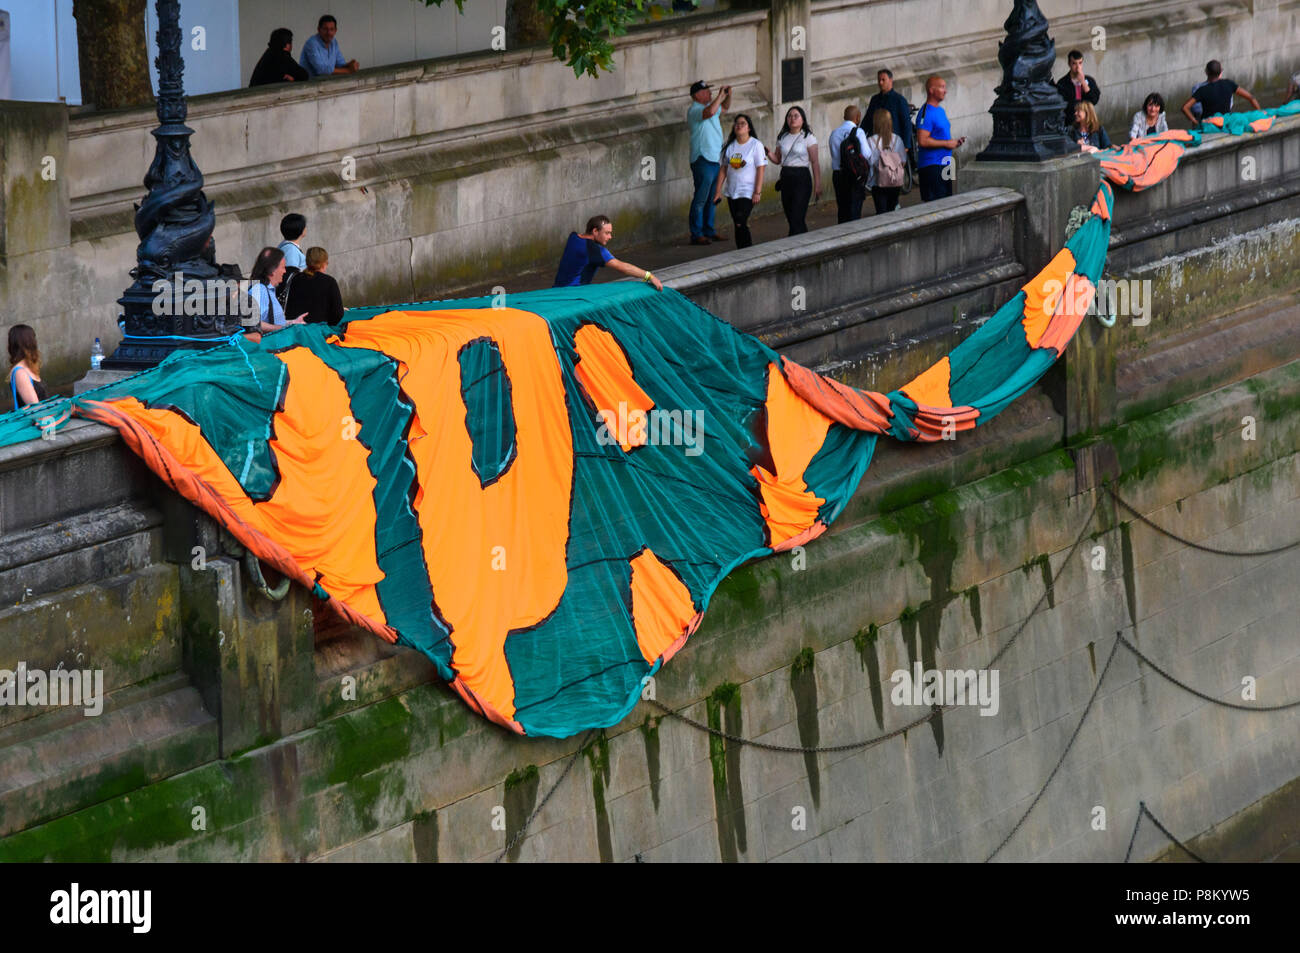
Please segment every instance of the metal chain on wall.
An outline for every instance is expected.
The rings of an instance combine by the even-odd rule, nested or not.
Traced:
[[[1121,630],[1116,632],[1115,639],[1088,701],[1057,762],[1022,816],[986,859],[992,861],[1021,828],[1043,796],[1065,762],[1093,707],[1119,647],[1123,646],[1165,680],[1200,699],[1231,710],[1251,712],[1280,712],[1300,707],[1300,700],[1272,706],[1250,706],[1223,701],[1181,681],[1152,661],[1126,638]],[[803,754],[831,753],[865,749],[895,738],[929,721],[942,712],[955,709],[955,705],[934,705],[929,713],[887,733],[851,743],[819,746],[778,745],[742,737],[702,723],[654,699],[649,702],[664,714],[703,732],[735,744],[778,753]],[[1104,487],[1115,502],[1153,530],[1193,549],[1217,555],[1246,558],[1277,554],[1300,547],[1300,540],[1272,549],[1256,551],[1229,551],[1199,544],[1154,523],[1125,501],[1107,481]],[[1011,647],[1046,603],[1058,580],[1086,537],[1100,506],[1099,498],[1094,504],[1066,556],[1026,618],[1002,647],[990,659],[984,668],[991,668]],[[574,752],[560,775],[539,804],[497,857],[497,863],[526,835],[529,826],[566,778],[592,736],[590,732]],[[1170,833],[1146,806],[1145,801],[1140,801],[1138,817],[1125,856],[1125,863],[1129,860],[1142,818],[1147,817],[1173,843],[1198,862],[1206,862]]]

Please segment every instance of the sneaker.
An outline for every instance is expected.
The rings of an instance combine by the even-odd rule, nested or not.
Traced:
[[[692,245],[702,245],[706,246],[710,244],[710,239],[702,236],[691,237],[689,244]]]
[[[706,235],[705,237],[711,242],[725,242],[729,240],[729,237],[725,234],[720,234]]]

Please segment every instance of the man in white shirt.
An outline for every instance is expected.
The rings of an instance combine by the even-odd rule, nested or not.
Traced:
[[[868,150],[866,133],[860,127],[861,113],[857,105],[848,105],[843,112],[844,122],[829,135],[828,146],[831,155],[832,179],[837,205],[839,223],[859,220],[866,193],[864,187],[849,170],[842,170],[841,163],[843,144],[850,133],[855,131],[859,146],[859,154],[865,157]]]

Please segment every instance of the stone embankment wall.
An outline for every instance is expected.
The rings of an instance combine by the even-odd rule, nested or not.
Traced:
[[[647,240],[683,240],[691,184],[684,123],[687,84],[701,76],[737,87],[732,111],[748,111],[768,141],[788,98],[804,105],[823,140],[849,102],[866,103],[881,65],[893,68],[899,90],[919,105],[925,76],[935,72],[947,78],[953,128],[970,139],[958,158],[964,167],[982,147],[992,129],[987,111],[1000,76],[996,53],[1007,5],[999,0],[779,0],[775,9],[700,15],[637,29],[618,41],[615,73],[579,81],[545,49],[467,55],[371,70],[318,82],[194,97],[189,106],[195,156],[218,210],[217,257],[248,269],[259,247],[278,241],[278,220],[293,209],[310,217],[308,241],[326,246],[349,303],[398,302],[445,296],[498,271],[502,288],[515,292],[512,275],[553,262],[562,237],[597,211],[614,216],[620,246]],[[50,380],[63,385],[83,374],[93,337],[116,344],[118,306],[137,243],[131,214],[154,149],[152,110],[78,114],[50,105],[37,128],[5,132],[28,137],[29,160],[5,163],[6,216],[37,215],[8,227],[41,232],[41,244],[1,249],[0,312],[34,323],[47,352]],[[1175,110],[1211,55],[1222,58],[1235,78],[1276,101],[1294,67],[1297,8],[1280,0],[1236,0],[1207,7],[1157,0],[1116,7],[1097,0],[1045,5],[1060,56],[1080,45],[1103,90],[1102,115],[1118,140],[1148,90],[1162,90]],[[790,58],[804,62],[804,90],[783,89],[780,64]],[[45,155],[57,160],[57,179],[39,179]],[[829,179],[829,154],[820,158]]]
[[[1071,454],[1050,446],[1058,423],[1042,399],[1032,399],[991,426],[980,444],[950,455],[940,448],[883,448],[852,509],[829,537],[798,553],[742,567],[719,589],[702,628],[655,682],[656,698],[697,722],[772,744],[815,747],[881,737],[927,714],[927,706],[894,705],[892,673],[905,669],[981,669],[1001,648],[997,715],[960,707],[862,751],[800,756],[731,746],[645,703],[622,725],[594,737],[511,856],[515,859],[760,859],[981,860],[1008,834],[1043,785],[1082,717],[1084,725],[1054,783],[1001,856],[1006,859],[1115,860],[1122,857],[1140,799],[1183,836],[1211,828],[1297,776],[1296,712],[1249,714],[1188,695],[1114,642],[1118,631],[1174,677],[1223,701],[1241,703],[1242,678],[1256,678],[1258,704],[1278,704],[1300,693],[1296,578],[1300,552],[1245,560],[1192,551],[1138,523],[1097,488],[1078,494]],[[215,559],[202,571],[162,562],[32,598],[0,613],[4,657],[39,667],[103,666],[115,691],[99,719],[58,711],[0,726],[0,855],[8,859],[490,859],[564,772],[577,743],[513,738],[474,716],[415,657],[344,639],[312,647],[305,604],[271,605],[246,587],[238,560]],[[1294,362],[1110,431],[1123,497],[1153,522],[1199,542],[1224,549],[1262,549],[1292,541],[1300,518],[1300,365]],[[1147,829],[1135,856],[1152,857],[1166,846]],[[1242,440],[1242,418],[1257,419],[1256,440]],[[164,549],[159,526],[137,530]]]

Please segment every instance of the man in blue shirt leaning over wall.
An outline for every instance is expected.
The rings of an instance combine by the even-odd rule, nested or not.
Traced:
[[[318,32],[304,43],[300,58],[300,65],[314,78],[325,75],[355,73],[359,68],[359,63],[355,60],[345,61],[336,38],[337,28],[337,21],[331,14],[325,14],[318,20]]]
[[[588,220],[584,234],[570,233],[558,267],[553,287],[569,287],[590,284],[598,268],[608,266],[629,276],[641,279],[662,291],[662,284],[651,272],[615,258],[606,246],[612,238],[613,227],[609,217],[602,215],[597,215]]]

